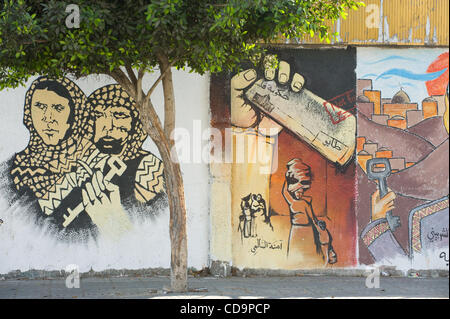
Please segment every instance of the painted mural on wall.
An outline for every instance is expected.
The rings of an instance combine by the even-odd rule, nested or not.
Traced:
[[[233,137],[232,191],[233,264],[239,267],[262,268],[312,268],[352,266],[356,263],[354,242],[356,241],[354,208],[354,157],[356,128],[355,107],[355,77],[356,57],[354,49],[342,50],[302,50],[282,49],[271,51],[277,55],[280,62],[277,69],[270,67],[270,55],[258,69],[249,64],[242,65],[242,71],[236,74],[212,76],[211,87],[215,95],[211,97],[212,121],[214,127],[224,129],[231,128]]]
[[[84,242],[101,237],[114,241],[131,231],[133,223],[142,218],[150,218],[167,206],[163,177],[163,164],[159,158],[142,148],[144,142],[147,136],[143,129],[134,102],[120,86],[112,84],[98,88],[87,97],[81,89],[72,81],[66,78],[54,79],[43,76],[33,81],[26,94],[25,98],[23,122],[30,134],[29,142],[26,148],[18,151],[14,156],[2,165],[2,197],[7,198],[11,207],[20,207],[20,214],[28,214],[30,222],[46,230],[59,240],[71,242]],[[13,223],[13,219],[4,221]]]
[[[448,95],[449,75],[448,66],[449,52],[439,49],[396,50],[392,49],[359,49],[358,52],[357,85],[358,123],[357,152],[357,167],[358,187],[357,210],[359,233],[359,255],[361,264],[377,263],[429,268],[448,268],[449,180],[448,155],[449,151],[448,126]]]
[[[448,268],[448,114],[448,51],[441,49],[422,49],[406,50],[363,48],[344,49],[273,49],[281,62],[276,70],[266,64],[256,68],[249,63],[243,64],[241,73],[211,75],[211,118],[213,127],[231,131],[232,146],[223,153],[233,159],[231,171],[232,253],[234,267],[296,269],[334,267],[342,268],[376,263],[419,268]],[[161,244],[162,225],[169,222],[161,219],[157,227],[147,226],[167,208],[162,172],[163,162],[143,146],[147,138],[132,99],[117,85],[104,83],[87,96],[74,81],[65,78],[56,80],[44,76],[32,81],[24,96],[23,123],[29,137],[25,145],[17,147],[14,155],[0,165],[0,184],[2,212],[0,223],[0,250],[9,256],[0,265],[6,271],[16,268],[61,269],[74,256],[82,256],[84,266],[89,267],[98,260],[102,268],[129,264],[125,259],[131,257],[136,265],[146,266],[148,247],[163,247],[152,256],[152,263],[170,259],[168,247]],[[46,261],[48,251],[56,251],[50,263]],[[25,240],[19,237],[32,230],[32,234]]]

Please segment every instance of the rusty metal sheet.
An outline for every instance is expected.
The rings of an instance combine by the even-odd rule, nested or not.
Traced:
[[[331,32],[339,32],[339,38],[331,44],[377,45],[394,45],[449,46],[449,0],[364,0],[366,6],[356,10],[350,10],[347,19],[339,19],[333,23],[327,23],[331,28]],[[326,42],[321,42],[317,36],[312,38],[308,35],[300,39],[281,40],[279,42],[297,44],[326,44]]]

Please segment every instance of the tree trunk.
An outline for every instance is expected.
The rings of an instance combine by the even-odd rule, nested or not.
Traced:
[[[157,116],[151,106],[147,104],[141,108],[141,120],[146,130],[152,138],[159,150],[164,164],[164,176],[166,191],[168,197],[170,212],[170,223],[171,257],[171,290],[175,292],[183,292],[187,291],[187,247],[186,224],[186,212],[183,182],[180,165],[178,162],[177,154],[171,150],[171,143],[160,126],[150,125],[156,122],[154,117]]]
[[[171,265],[171,291],[176,292],[183,292],[187,291],[187,246],[186,223],[186,212],[183,181],[179,162],[175,149],[172,151],[174,143],[169,136],[175,126],[175,105],[174,92],[170,64],[165,56],[160,56],[161,77],[160,78],[163,82],[164,96],[165,122],[163,128],[158,116],[149,98],[154,88],[158,83],[158,80],[147,94],[147,97],[142,90],[142,80],[144,73],[143,69],[139,70],[137,79],[131,67],[127,67],[130,79],[119,69],[117,69],[107,74],[114,78],[130,95],[134,97],[140,116],[141,121],[145,130],[155,143],[161,155],[164,166],[164,179],[169,203],[170,215]]]
[[[171,287],[172,291],[182,292],[187,290],[187,253],[186,218],[186,214],[183,182],[179,163],[173,163],[170,158],[166,160],[163,156],[164,165],[165,165],[166,187],[169,200],[170,214],[170,228],[171,250]],[[167,160],[170,164],[169,165],[165,164]]]
[[[160,70],[165,73],[162,77],[162,81],[164,97],[164,131],[167,143],[171,148],[168,159],[163,159],[164,163],[171,161],[170,164],[165,170],[166,182],[166,187],[169,198],[170,214],[171,261],[171,289],[174,291],[187,291],[187,255],[186,214],[183,179],[180,166],[175,149],[171,150],[174,146],[174,142],[171,137],[171,133],[175,127],[176,122],[175,113],[175,100],[172,76],[171,66],[168,60],[165,56],[159,56],[160,62]]]

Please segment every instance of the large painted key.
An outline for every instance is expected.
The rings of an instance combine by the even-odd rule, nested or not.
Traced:
[[[120,176],[126,171],[127,166],[119,157],[113,156],[108,159],[107,163],[110,168],[109,172],[106,174],[105,179],[109,181],[115,176]],[[81,201],[74,209],[68,208],[67,213],[63,215],[64,221],[62,225],[66,227],[84,210],[84,206]],[[92,169],[85,163],[79,160],[79,164],[83,166],[91,177],[92,177],[94,173]]]
[[[378,180],[378,186],[380,195],[380,199],[384,197],[388,192],[387,181],[387,177],[391,175],[391,168],[389,160],[386,158],[374,158],[367,161],[366,168],[367,173],[369,180]],[[392,210],[386,213],[386,218],[391,229],[393,231],[401,225],[399,216],[392,216]],[[376,166],[378,169],[374,170]],[[380,167],[383,166],[383,168]]]

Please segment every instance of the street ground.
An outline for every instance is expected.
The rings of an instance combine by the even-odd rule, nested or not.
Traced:
[[[226,278],[212,277],[189,277],[189,292],[181,294],[167,292],[164,288],[170,286],[170,278],[166,276],[154,276],[152,277],[119,277],[99,278],[93,277],[81,278],[79,288],[67,288],[65,278],[40,280],[34,279],[14,279],[0,280],[0,299],[109,299],[113,298],[140,299],[217,299],[239,299],[268,298],[272,299],[295,298],[354,298],[358,299],[377,298],[449,298],[449,277],[429,278],[381,277],[379,288],[366,288],[366,277],[330,276],[263,277],[230,277]]]

